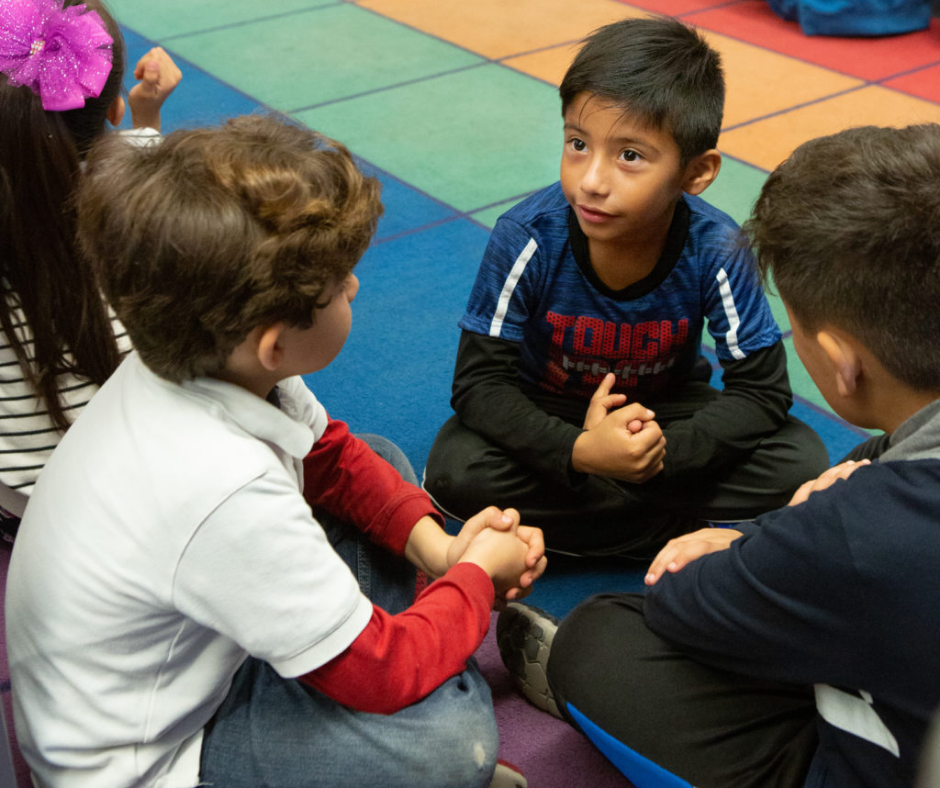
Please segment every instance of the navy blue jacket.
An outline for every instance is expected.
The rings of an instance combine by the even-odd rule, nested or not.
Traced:
[[[805,503],[772,512],[741,528],[746,533],[726,550],[696,560],[675,575],[666,575],[648,592],[644,617],[652,630],[701,662],[755,677],[815,685],[821,741],[806,783],[807,788],[911,786],[930,717],[940,703],[940,400],[906,421],[892,437],[890,448],[876,462],[822,492],[813,493]]]

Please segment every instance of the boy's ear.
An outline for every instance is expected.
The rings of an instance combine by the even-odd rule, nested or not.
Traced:
[[[106,117],[110,124],[115,127],[119,126],[123,119],[125,112],[125,103],[123,97],[118,94],[112,102],[107,111]]]
[[[837,333],[826,330],[822,330],[816,334],[816,340],[830,361],[835,375],[838,393],[845,398],[851,396],[856,392],[857,382],[861,372],[861,360],[854,347],[846,338]]]
[[[721,166],[721,155],[717,149],[711,149],[693,159],[686,167],[682,188],[684,192],[693,195],[700,195],[717,177]]]
[[[284,360],[285,349],[282,340],[282,336],[287,324],[280,322],[269,327],[261,329],[256,348],[257,357],[264,369],[270,372],[276,372]]]

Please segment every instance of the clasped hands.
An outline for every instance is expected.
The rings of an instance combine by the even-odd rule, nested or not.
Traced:
[[[504,602],[520,599],[530,593],[533,584],[543,573],[547,564],[543,535],[541,529],[520,524],[520,516],[517,510],[510,508],[503,510],[492,506],[468,519],[447,550],[447,563],[449,567],[459,562],[468,561],[479,565],[492,578],[497,598],[497,607]]]
[[[639,403],[625,404],[628,398],[622,393],[610,393],[616,380],[614,373],[608,373],[592,397],[585,416],[582,433],[575,442],[572,454],[572,467],[578,472],[607,477],[634,483],[644,483],[663,470],[666,442],[661,428],[655,420],[655,413]]]

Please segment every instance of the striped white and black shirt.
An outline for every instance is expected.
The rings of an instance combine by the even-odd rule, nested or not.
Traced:
[[[27,496],[31,493],[40,472],[62,436],[52,422],[47,409],[30,384],[26,381],[8,336],[0,329],[0,483]],[[67,416],[73,421],[98,388],[92,381],[69,374],[63,374],[58,377],[58,385]],[[13,323],[28,357],[32,357],[32,335],[17,304],[13,312]],[[109,311],[119,350],[123,356],[132,348],[123,326],[113,313]]]

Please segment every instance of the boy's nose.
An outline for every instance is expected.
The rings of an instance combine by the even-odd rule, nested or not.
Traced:
[[[605,194],[607,190],[607,185],[606,169],[602,160],[598,157],[592,159],[587,166],[583,174],[581,181],[581,188],[586,192],[594,194]]]

